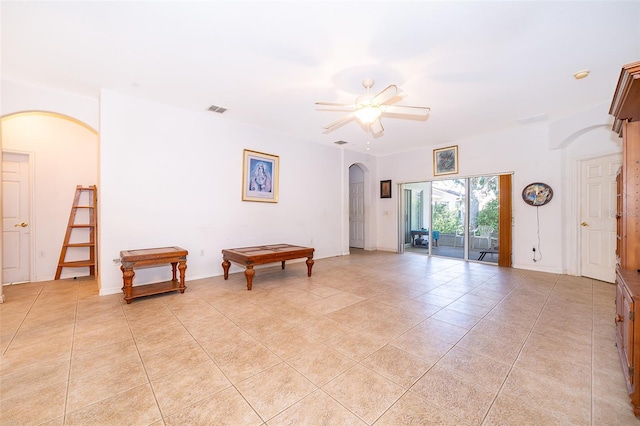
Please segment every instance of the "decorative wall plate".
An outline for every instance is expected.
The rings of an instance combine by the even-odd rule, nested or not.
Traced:
[[[551,187],[547,184],[538,182],[530,184],[525,187],[522,192],[522,197],[525,203],[535,206],[541,206],[546,204],[552,199],[553,195],[553,191]]]

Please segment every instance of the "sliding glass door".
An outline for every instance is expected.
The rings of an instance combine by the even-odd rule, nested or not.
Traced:
[[[440,256],[466,259],[465,255],[467,239],[466,226],[466,217],[467,191],[465,179],[450,179],[448,180],[441,180],[432,182],[431,203],[432,209],[431,228],[438,236],[437,247],[435,243],[430,254]]]
[[[425,254],[469,260],[476,260],[494,263],[498,263],[500,229],[499,224],[499,175],[438,180],[431,182],[414,183],[405,185],[404,220],[405,233],[404,237],[405,249]]]
[[[499,234],[500,230],[499,225],[499,176],[482,176],[470,178],[468,183],[470,196],[469,211],[469,224],[468,231],[470,236],[469,241],[469,259],[497,263],[498,259],[499,243]]]
[[[404,184],[404,204],[405,212],[403,212],[404,218],[404,249],[407,250],[419,252],[423,254],[427,254],[430,248],[429,227],[430,229],[430,205],[428,201],[428,195],[430,191],[430,182],[420,182],[422,183]]]

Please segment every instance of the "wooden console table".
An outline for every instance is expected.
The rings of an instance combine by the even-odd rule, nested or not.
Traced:
[[[162,248],[155,248],[120,251],[121,269],[123,276],[123,284],[122,291],[126,294],[124,298],[128,305],[135,298],[175,291],[179,290],[183,294],[186,288],[185,283],[186,258],[189,251],[179,247],[166,247]],[[135,275],[134,268],[159,266],[168,264],[172,265],[172,280],[168,281],[137,286],[133,287],[133,279]],[[180,277],[178,281],[177,277],[177,268],[180,272]]]
[[[309,278],[312,272],[314,248],[297,246],[286,244],[276,244],[272,245],[258,246],[241,248],[227,249],[222,250],[223,258],[222,266],[224,271],[224,280],[228,279],[228,273],[231,261],[238,263],[246,267],[245,272],[248,290],[252,290],[252,281],[255,274],[254,265],[270,263],[281,261],[283,270],[285,267],[285,261],[293,259],[306,257],[307,270]]]

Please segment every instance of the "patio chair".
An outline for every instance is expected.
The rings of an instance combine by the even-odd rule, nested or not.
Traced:
[[[493,227],[486,225],[479,225],[473,233],[473,240],[472,245],[475,249],[477,240],[486,241],[486,248],[491,248],[492,236],[494,231]]]
[[[459,237],[461,242],[461,247],[464,247],[464,237],[465,239],[464,230],[464,226],[459,226],[456,230],[456,232],[454,238],[454,247],[457,247],[457,241]]]

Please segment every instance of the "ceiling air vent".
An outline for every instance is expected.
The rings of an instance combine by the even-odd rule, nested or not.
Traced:
[[[223,113],[228,110],[225,108],[213,105],[212,105],[206,110],[222,114]]]
[[[343,145],[349,143],[343,140],[338,140],[340,141],[333,142],[338,145]]]

